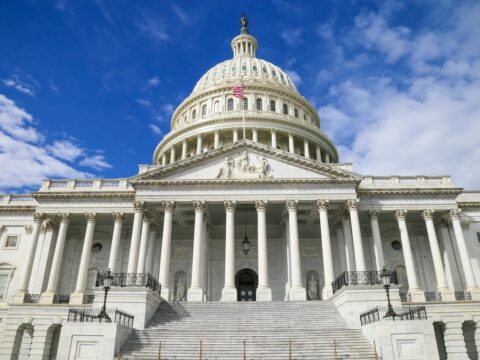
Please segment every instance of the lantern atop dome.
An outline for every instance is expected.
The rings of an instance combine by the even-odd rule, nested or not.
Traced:
[[[251,57],[256,57],[256,50],[258,47],[258,43],[254,36],[249,35],[248,24],[248,20],[245,14],[243,14],[240,20],[241,27],[240,31],[240,35],[237,36],[232,40],[231,45],[234,54],[234,58],[242,56]]]

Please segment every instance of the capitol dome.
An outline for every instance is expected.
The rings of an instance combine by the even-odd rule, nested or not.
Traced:
[[[316,110],[298,91],[293,82],[286,72],[277,66],[265,60],[257,58],[258,41],[249,33],[247,17],[242,17],[240,34],[231,41],[233,58],[222,62],[212,67],[199,79],[190,95],[175,109],[171,121],[171,132],[164,137],[155,150],[153,158],[154,164],[165,166],[233,144],[243,141],[254,143],[323,163],[337,163],[339,159],[335,146],[320,129],[320,119]],[[244,90],[244,99],[233,97],[232,88],[241,85]]]

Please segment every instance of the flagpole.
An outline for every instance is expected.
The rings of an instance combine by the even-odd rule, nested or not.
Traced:
[[[243,95],[244,97],[243,96],[241,100],[242,110],[242,118],[243,134],[243,138],[245,141],[246,137],[245,122],[245,103],[244,101],[245,95]],[[241,83],[243,89],[243,75],[241,78]]]

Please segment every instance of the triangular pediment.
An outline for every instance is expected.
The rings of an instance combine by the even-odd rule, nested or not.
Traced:
[[[246,141],[214,150],[207,153],[177,162],[173,164],[152,169],[131,179],[132,184],[156,181],[166,181],[235,180],[308,180],[351,182],[360,181],[361,177],[357,174],[341,168],[335,164],[325,164],[261,145]]]

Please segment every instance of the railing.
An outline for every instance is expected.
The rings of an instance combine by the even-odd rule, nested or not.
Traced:
[[[84,295],[83,298],[83,303],[86,304],[93,304],[95,297],[95,295]]]
[[[101,309],[99,308],[85,308],[71,308],[69,309],[67,321],[69,322],[112,322],[129,327],[133,327],[134,316],[116,309],[106,309],[106,312],[110,319],[109,321],[104,317],[99,316]]]
[[[458,300],[472,300],[471,295],[472,294],[468,291],[461,291],[459,292],[455,292],[455,299]]]
[[[70,300],[70,295],[54,295],[54,298],[53,303],[58,304],[68,304]]]
[[[155,277],[148,273],[111,273],[111,276],[113,276],[111,287],[142,287],[149,288],[154,291],[160,293],[161,288],[160,284]],[[103,280],[106,274],[102,273],[97,273],[96,287],[103,287]]]
[[[377,307],[364,313],[360,314],[360,321],[362,326],[372,323],[380,321],[383,319],[388,319],[404,321],[405,320],[427,320],[427,314],[425,306],[400,306],[398,307],[392,307],[395,313],[395,316],[385,318],[385,314],[389,311],[388,307]]]
[[[24,303],[34,304],[38,304],[40,300],[41,294],[25,294]]]
[[[401,302],[410,302],[412,301],[411,294],[407,293],[409,292],[400,291],[399,294]]]
[[[426,301],[428,302],[433,301],[442,301],[442,296],[440,292],[424,292]]]
[[[360,185],[362,187],[369,187],[373,186],[382,187],[398,187],[407,186],[439,187],[452,186],[451,178],[448,176],[380,176],[372,177],[364,177]]]
[[[382,285],[381,271],[356,271],[354,272],[344,272],[333,281],[332,284],[333,291],[334,293],[342,288],[342,287],[352,285]],[[391,270],[393,271],[389,271],[390,275],[390,283],[394,284],[398,284],[398,279],[396,271]]]

